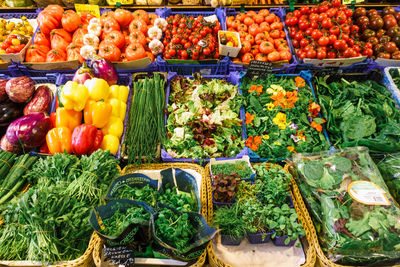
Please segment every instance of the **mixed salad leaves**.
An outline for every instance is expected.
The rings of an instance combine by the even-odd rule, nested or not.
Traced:
[[[394,201],[377,167],[370,157],[366,148],[351,148],[334,154],[320,155],[296,155],[295,160],[299,174],[298,181],[300,189],[312,213],[313,221],[316,227],[321,246],[328,258],[335,263],[355,266],[370,264],[385,260],[389,261],[400,257],[400,208]]]
[[[203,158],[232,157],[237,155],[244,147],[244,142],[241,137],[242,123],[239,114],[242,103],[242,98],[238,93],[238,87],[224,80],[203,78],[200,74],[195,73],[192,79],[178,76],[171,80],[171,92],[169,98],[167,126],[167,139],[164,143],[167,152],[175,158]]]
[[[290,158],[293,153],[300,152],[316,152],[328,149],[329,145],[325,137],[322,132],[323,130],[322,124],[326,121],[319,116],[320,107],[317,103],[307,82],[301,76],[280,76],[271,74],[264,78],[243,76],[241,89],[245,97],[246,121],[246,133],[247,137],[246,144],[249,148],[262,158],[268,158],[273,160]]]

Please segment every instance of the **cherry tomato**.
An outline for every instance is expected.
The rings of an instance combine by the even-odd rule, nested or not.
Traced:
[[[329,39],[328,37],[324,36],[320,37],[318,40],[318,44],[322,46],[326,46],[328,45],[330,40]]]

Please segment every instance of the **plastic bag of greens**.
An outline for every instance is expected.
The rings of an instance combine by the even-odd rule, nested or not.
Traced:
[[[153,211],[151,207],[142,202],[122,199],[124,200],[113,200],[107,203],[106,205],[94,208],[89,218],[90,225],[103,239],[107,240],[108,245],[135,245],[139,244],[144,245],[149,243],[151,235],[150,228],[150,222],[153,215]]]
[[[105,199],[107,202],[116,199],[126,199],[143,202],[152,207],[155,207],[158,185],[158,181],[154,180],[147,176],[143,174],[139,173],[132,173],[125,175],[121,176],[112,182],[109,188]]]
[[[392,154],[386,155],[384,159],[381,160],[377,165],[389,189],[391,194],[395,200],[399,203],[400,203],[400,153],[395,153],[397,154]]]
[[[7,0],[5,1],[6,5],[6,6],[11,7],[25,7],[32,6],[33,4],[31,0]]]
[[[178,168],[171,168],[161,171],[162,182],[157,197],[157,201],[165,205],[173,207],[182,212],[200,212],[201,206],[201,202],[199,199],[199,189],[196,180],[193,175]]]
[[[317,154],[297,154],[294,159],[297,168],[298,178],[312,193],[304,198],[309,208],[319,204],[322,215],[321,227],[317,230],[321,246],[328,258],[335,263],[349,265],[384,264],[394,264],[400,262],[400,208],[394,201],[377,167],[369,155],[367,149],[359,147],[340,151],[336,153]],[[314,215],[313,221],[319,221]]]
[[[174,258],[185,261],[188,261],[196,259],[203,253],[209,241],[213,238],[216,233],[216,231],[208,225],[201,214],[190,212],[181,212],[175,209],[159,203],[157,213],[154,214],[152,225],[152,232],[156,245],[152,247],[159,253],[165,256]]]

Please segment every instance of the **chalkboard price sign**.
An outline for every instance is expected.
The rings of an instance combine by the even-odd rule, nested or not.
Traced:
[[[107,247],[103,248],[103,250],[104,260],[112,263],[118,265],[123,265],[126,267],[133,267],[135,262],[134,253],[134,251],[130,248],[126,246],[113,246],[111,247]]]
[[[271,62],[267,62],[252,60],[249,65],[248,70],[252,75],[262,75],[266,73],[270,73],[272,71],[273,67],[273,63]]]

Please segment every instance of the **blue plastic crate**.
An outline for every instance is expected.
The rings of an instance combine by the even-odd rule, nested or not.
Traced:
[[[27,13],[29,12],[9,12],[7,13],[0,13],[0,18],[7,19],[19,18],[23,16],[27,17],[27,19],[36,19],[38,14],[37,12]]]
[[[296,52],[291,41],[289,32],[285,24],[284,29],[283,29],[286,35],[286,40],[288,43],[289,48],[292,55],[292,57],[288,64],[286,64],[280,68],[273,69],[273,72],[278,72],[282,73],[282,72],[290,74],[295,73],[297,64],[298,64],[297,59],[296,55],[295,57]],[[280,18],[282,23],[284,23],[285,12],[283,8],[271,8],[269,9],[270,13],[274,13],[276,15]],[[238,64],[234,64],[232,61],[229,67],[230,71],[241,71],[247,69],[242,65]],[[241,12],[235,10],[234,8],[228,8],[226,11],[226,17],[232,16],[236,16],[236,15]],[[225,22],[225,28],[227,27]]]
[[[313,97],[316,98],[315,90],[314,90],[312,82],[311,83],[312,76],[310,71],[303,71],[297,74],[275,74],[278,76],[284,76],[295,77],[299,76],[303,78],[307,83],[310,87],[312,92]],[[249,148],[248,149],[248,155],[250,156],[250,160],[253,162],[261,162],[268,161],[271,159],[267,158],[263,158],[257,154]],[[327,131],[324,125],[323,126],[323,133],[329,145],[330,145],[330,142]],[[286,161],[289,159],[279,159],[279,158],[276,160],[281,161]],[[247,139],[246,127],[245,125],[245,139]],[[244,73],[241,73],[241,78],[244,76]],[[241,88],[241,79],[239,87]],[[243,111],[244,113],[245,109],[243,106]],[[320,113],[318,117],[322,117]]]
[[[398,106],[400,106],[400,91],[399,89],[394,82],[391,73],[390,75],[390,70],[395,69],[400,69],[400,67],[385,67],[383,71],[383,83],[388,89],[391,92],[394,99],[397,103]]]
[[[173,158],[162,146],[161,153],[161,158],[163,162],[197,162],[201,164],[205,164],[205,163],[210,161],[210,159],[202,159],[180,158]],[[240,83],[240,77],[239,73],[235,72],[231,72],[228,76],[220,75],[202,75],[206,78],[219,79],[225,79],[232,84],[237,85]],[[170,85],[170,81],[175,77],[179,75],[176,73],[168,73],[168,82],[166,96],[166,102],[165,107],[166,109],[169,102],[170,89],[171,91]],[[226,158],[225,157],[219,158],[215,158],[216,160],[235,159],[241,159],[243,156],[248,155],[248,148],[244,147],[242,151],[234,157]],[[240,111],[240,117],[242,120],[242,129],[241,134],[242,139],[245,139],[245,130],[244,117],[245,115],[242,109]],[[184,77],[187,78],[192,78],[191,74]],[[168,115],[165,115],[165,124],[167,121]],[[238,88],[238,92],[240,92],[239,87]]]

